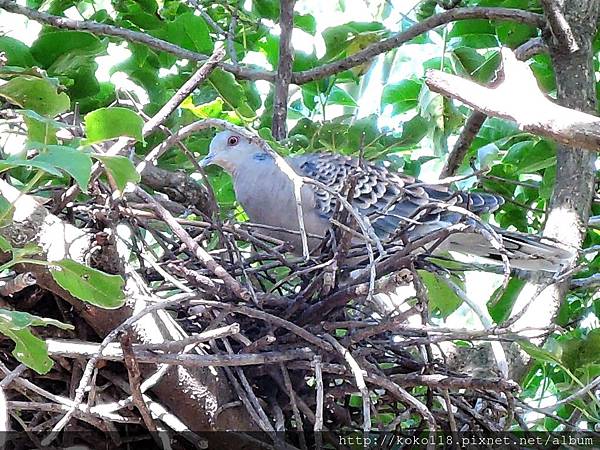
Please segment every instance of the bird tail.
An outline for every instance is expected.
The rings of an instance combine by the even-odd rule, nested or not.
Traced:
[[[559,272],[569,264],[577,254],[575,250],[552,239],[523,233],[504,230],[499,228],[494,229],[500,235],[512,268],[533,271]],[[498,261],[502,259],[500,251],[494,248],[484,236],[478,233],[457,233],[449,236],[443,246],[445,250],[468,254]]]

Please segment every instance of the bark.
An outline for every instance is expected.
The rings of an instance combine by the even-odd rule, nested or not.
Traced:
[[[274,138],[279,141],[287,137],[287,114],[289,90],[289,85],[292,77],[293,49],[291,41],[293,26],[293,17],[295,0],[280,0],[280,18],[279,22],[280,26],[279,59],[277,70],[277,76],[275,82],[275,88],[273,104],[273,110],[272,133]]]

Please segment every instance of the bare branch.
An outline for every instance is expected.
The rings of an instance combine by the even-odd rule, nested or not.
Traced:
[[[487,117],[485,114],[479,111],[473,111],[467,120],[453,148],[449,154],[446,162],[440,174],[440,179],[454,175],[459,167],[462,163],[472,143]],[[515,51],[515,55],[519,60],[524,61],[543,51],[548,51],[541,38],[533,38],[518,47]]]
[[[462,163],[473,141],[487,118],[486,114],[479,111],[473,111],[466,121],[462,130],[452,150],[449,152],[448,157],[440,174],[440,178],[446,178],[454,175]]]
[[[371,404],[369,391],[366,385],[363,370],[358,364],[355,359],[349,351],[349,350],[342,346],[335,338],[327,334],[323,336],[343,357],[348,365],[354,376],[357,387],[361,393],[363,410],[363,432],[368,433],[371,429],[371,421],[370,410]]]
[[[202,83],[203,83],[210,74],[225,56],[225,50],[221,47],[217,47],[213,53],[203,65],[190,77],[158,112],[149,120],[145,124],[142,131],[143,136],[147,136],[157,129],[183,101]]]
[[[600,152],[600,120],[596,116],[558,105],[546,98],[539,88],[536,80],[528,66],[517,61],[514,54],[508,48],[502,50],[505,79],[496,87],[485,87],[474,82],[454,75],[435,70],[427,71],[426,82],[431,90],[459,100],[488,115],[515,121],[522,130],[553,139],[566,145]]]
[[[555,39],[558,46],[565,48],[568,52],[573,53],[580,49],[579,48],[572,30],[565,17],[558,2],[555,0],[540,0],[551,31]]]
[[[177,353],[158,353],[152,350],[144,350],[137,344],[133,344],[131,350],[132,354],[139,363],[167,364],[188,367],[228,367],[273,364],[295,360],[310,359],[314,357],[314,353],[309,348],[304,348],[282,352],[277,351],[257,353],[223,354],[212,355]],[[59,339],[48,339],[48,353],[52,356],[74,358],[89,358],[99,354],[98,359],[110,361],[123,361],[127,355],[118,344],[107,345],[100,354],[101,344],[89,342]]]
[[[280,0],[280,15],[279,22],[280,26],[279,57],[275,87],[273,105],[273,110],[272,131],[273,137],[277,140],[285,139],[287,135],[287,126],[286,121],[289,90],[289,86],[292,75],[293,49],[291,42],[293,27],[293,11],[295,0]]]

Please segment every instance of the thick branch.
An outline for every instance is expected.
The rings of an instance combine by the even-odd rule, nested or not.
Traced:
[[[558,105],[545,97],[540,91],[535,78],[529,68],[523,63],[518,62],[510,50],[506,48],[502,50],[504,79],[497,87],[486,87],[457,76],[435,70],[427,71],[426,82],[431,90],[456,99],[487,115],[493,116],[515,121],[520,129],[553,139],[562,144],[600,152],[600,120],[596,116]]]
[[[556,47],[563,47],[570,53],[576,52],[579,48],[572,31],[564,15],[561,10],[560,6],[556,0],[541,0],[545,15],[548,21],[549,26],[553,35],[556,40]]]
[[[281,140],[286,138],[287,134],[287,125],[286,125],[289,88],[292,75],[293,49],[291,42],[293,27],[293,11],[295,0],[280,0],[280,27],[279,58],[273,104],[273,110],[272,133],[276,140]]]
[[[440,178],[446,178],[455,175],[459,167],[462,163],[473,141],[481,128],[487,117],[485,114],[479,111],[473,111],[467,120],[453,148],[449,154],[446,162],[440,174]],[[520,61],[525,61],[537,54],[547,49],[543,41],[539,38],[533,38],[515,49],[515,55]]]

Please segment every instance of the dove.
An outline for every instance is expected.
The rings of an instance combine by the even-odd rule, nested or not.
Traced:
[[[351,206],[370,224],[379,239],[396,239],[400,242],[411,242],[459,223],[471,224],[466,231],[451,234],[435,249],[436,253],[452,251],[497,261],[501,259],[500,251],[491,244],[489,239],[477,232],[471,214],[478,216],[495,211],[505,203],[503,198],[494,194],[451,190],[444,186],[424,183],[410,176],[391,171],[382,165],[334,153],[309,153],[284,159],[298,175],[315,180],[328,187],[329,192],[311,184],[303,183],[300,194],[304,225],[311,251],[317,249],[331,227],[338,199],[330,191],[342,193],[350,175],[357,177]],[[277,162],[274,151],[262,145],[258,138],[226,129],[212,139],[207,156],[201,160],[200,166],[218,165],[231,175],[236,198],[247,214],[251,222],[265,226],[261,231],[273,237],[290,243],[298,254],[302,249],[296,197],[293,182]],[[490,225],[502,239],[511,267],[525,270],[558,272],[572,260],[574,253],[568,248],[550,239],[535,235],[507,230]],[[425,208],[433,203],[439,207]]]

